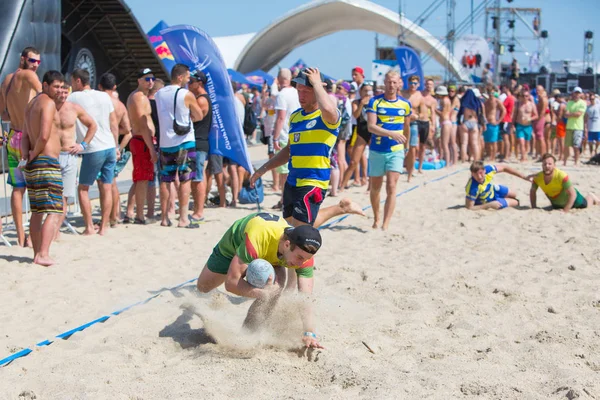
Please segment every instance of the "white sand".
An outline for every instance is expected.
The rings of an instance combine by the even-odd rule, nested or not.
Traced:
[[[495,180],[516,190],[526,208],[489,212],[469,212],[462,207],[468,171],[423,186],[425,182],[456,169],[428,172],[409,185],[402,180],[399,191],[418,185],[422,186],[400,197],[390,232],[372,231],[372,220],[351,216],[333,229],[323,231],[324,245],[317,258],[315,295],[319,334],[327,349],[304,355],[290,349],[299,341],[300,324],[294,299],[285,299],[271,328],[257,337],[248,337],[239,330],[250,302],[220,293],[200,296],[192,283],[176,291],[165,291],[155,299],[49,346],[35,349],[33,353],[0,369],[0,398],[54,399],[225,399],[238,398],[339,399],[462,398],[527,399],[600,398],[600,233],[600,207],[566,214],[528,209],[528,183],[502,173]],[[0,358],[148,297],[161,288],[170,287],[198,275],[217,240],[234,220],[247,214],[253,207],[234,209],[206,209],[207,223],[197,230],[126,225],[110,231],[107,237],[84,238],[67,235],[50,250],[60,264],[46,269],[30,264],[31,250],[0,246]],[[597,167],[582,167],[568,173],[581,192],[600,191]],[[369,205],[364,188],[354,188],[347,194],[362,205]],[[254,159],[265,158],[263,146],[251,149]],[[270,194],[263,203],[270,208],[278,198]],[[221,344],[214,344],[203,330],[211,332]],[[540,206],[549,204],[539,192]],[[530,166],[516,166],[529,173]],[[363,341],[376,352],[370,354]]]

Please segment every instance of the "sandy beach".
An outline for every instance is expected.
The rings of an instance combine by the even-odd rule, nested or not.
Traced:
[[[0,359],[29,346],[34,352],[0,369],[0,399],[267,399],[418,399],[422,398],[547,399],[600,399],[600,233],[600,207],[565,214],[529,208],[529,183],[506,174],[496,174],[495,181],[518,191],[522,207],[498,212],[470,212],[463,208],[468,171],[464,165],[421,174],[408,185],[403,175],[398,192],[415,188],[400,196],[389,232],[371,229],[373,219],[352,216],[322,232],[324,244],[316,258],[315,301],[318,333],[326,349],[307,353],[298,349],[301,327],[296,296],[283,298],[269,327],[253,336],[241,332],[241,323],[251,302],[225,294],[224,288],[205,296],[198,293],[193,283],[162,292],[147,302],[48,346],[36,347],[37,343],[149,297],[164,289],[197,277],[216,242],[234,220],[256,210],[256,206],[206,210],[206,224],[195,230],[121,224],[106,236],[85,238],[67,234],[50,248],[58,264],[47,269],[31,264],[31,249],[0,247]],[[600,192],[597,167],[564,168],[581,193]],[[365,187],[355,187],[343,193],[363,206],[370,205]],[[250,148],[254,160],[266,159],[266,146]],[[536,171],[541,164],[511,164],[527,174]],[[268,209],[277,202],[278,196],[268,191],[263,205]],[[547,207],[550,202],[538,191],[538,206]],[[326,198],[325,205],[335,204],[340,198]]]

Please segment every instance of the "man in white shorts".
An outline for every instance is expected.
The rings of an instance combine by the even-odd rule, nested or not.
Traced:
[[[96,133],[97,125],[93,118],[83,110],[82,106],[66,101],[69,94],[69,85],[63,82],[63,87],[54,100],[60,121],[58,128],[58,132],[61,144],[61,152],[59,158],[63,183],[63,213],[57,225],[57,231],[55,235],[54,240],[58,239],[60,235],[60,228],[65,220],[69,199],[74,199],[76,195],[78,160],[77,154],[84,150],[82,145],[76,143],[76,121],[78,120],[85,126],[87,130],[84,142],[90,143]]]

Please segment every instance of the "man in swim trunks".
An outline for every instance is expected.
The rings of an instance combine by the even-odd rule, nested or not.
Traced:
[[[501,150],[502,160],[510,160],[511,156],[511,149],[514,144],[516,147],[513,134],[513,123],[516,100],[512,93],[510,86],[505,84],[501,88],[502,95],[504,96],[503,105],[506,111],[504,118],[501,121],[501,131],[503,144],[503,148]]]
[[[418,118],[419,148],[418,154],[419,162],[418,172],[422,173],[425,155],[425,151],[427,147],[427,140],[434,137],[437,119],[436,115],[437,101],[432,95],[434,92],[434,82],[431,78],[426,80],[425,90],[421,92],[422,96],[422,100],[419,107],[412,106],[418,113]]]
[[[405,99],[397,94],[397,88],[400,81],[400,77],[397,71],[391,70],[386,73],[384,81],[385,93],[371,98],[367,110],[368,129],[372,134],[369,147],[369,163],[368,172],[371,184],[370,200],[374,216],[373,229],[378,228],[381,219],[380,208],[380,194],[385,176],[386,182],[386,198],[383,215],[382,230],[387,230],[391,221],[396,204],[396,189],[398,180],[404,164],[404,147],[410,133],[409,127],[406,123],[412,112],[411,104]]]
[[[297,277],[297,287],[300,293],[311,296],[314,284],[314,268],[313,257],[322,245],[321,235],[317,229],[307,225],[292,228],[282,217],[269,213],[254,213],[234,222],[214,248],[197,281],[197,287],[200,292],[207,293],[224,283],[227,291],[236,295],[257,299],[249,309],[244,325],[251,329],[255,329],[267,318],[278,299],[286,282],[292,275]],[[255,259],[263,259],[272,264],[275,270],[275,277],[270,277],[265,287],[261,289],[252,286],[244,280],[248,266]],[[322,348],[317,339],[311,303],[306,301],[302,311],[302,319],[304,330],[302,341],[306,347]]]
[[[532,138],[533,128],[532,124],[538,117],[537,109],[534,103],[528,86],[524,85],[522,90],[521,90],[514,115],[515,134],[518,141],[519,150],[521,154],[520,161],[523,162],[527,161],[527,150],[526,142],[529,142]]]
[[[116,76],[110,73],[106,73],[101,76],[98,86],[99,90],[108,94],[113,104],[115,115],[117,119],[118,129],[118,139],[117,143],[119,156],[116,163],[114,177],[111,190],[112,198],[112,207],[110,217],[110,226],[113,227],[122,222],[121,219],[121,211],[120,194],[118,189],[117,178],[120,173],[125,167],[132,154],[126,152],[126,148],[132,138],[131,125],[127,109],[124,104],[120,101],[117,89],[117,81]],[[99,174],[99,179],[102,177]]]
[[[559,156],[558,161],[561,161],[564,157],[565,152],[564,147],[566,132],[566,124],[567,120],[565,116],[566,112],[566,103],[565,94],[560,94],[556,97],[556,101],[554,107],[554,118],[556,126],[556,130],[557,152]]]
[[[497,88],[491,85],[487,87],[488,99],[485,101],[484,106],[485,114],[487,122],[486,129],[483,135],[485,146],[485,150],[490,161],[495,161],[498,151],[497,144],[499,140],[500,128],[500,122],[505,118],[506,110],[503,104],[497,96],[496,98]]]
[[[587,102],[582,98],[583,92],[580,87],[576,87],[573,92],[570,100],[567,102],[565,116],[567,118],[564,156],[563,163],[566,166],[567,161],[570,156],[570,148],[573,148],[575,165],[578,166],[581,148],[583,140],[585,114],[587,109]]]
[[[58,221],[56,234],[54,240],[58,240],[60,235],[60,229],[66,216],[67,210],[67,206],[69,198],[74,199],[76,195],[77,182],[77,171],[78,165],[77,154],[83,151],[83,147],[76,143],[76,121],[78,120],[87,128],[87,132],[84,141],[89,144],[94,136],[97,129],[96,123],[92,117],[83,110],[82,106],[66,101],[69,94],[67,86],[63,83],[60,91],[54,99],[55,105],[58,113],[59,121],[57,128],[57,133],[60,139],[61,146],[61,150],[59,158],[63,188],[63,213]]]
[[[129,113],[133,134],[132,140],[130,146],[133,159],[133,171],[132,176],[135,195],[136,213],[135,217],[129,214],[126,217],[130,223],[133,218],[133,222],[137,224],[145,224],[146,220],[144,214],[144,205],[147,201],[148,184],[155,179],[154,166],[158,159],[158,155],[155,149],[155,128],[152,118],[152,112],[151,105],[148,95],[154,84],[155,76],[150,68],[144,68],[138,74],[138,86],[136,90],[130,94],[127,100],[127,109]],[[130,209],[128,206],[128,213]]]
[[[49,255],[50,245],[56,233],[58,222],[63,212],[63,204],[62,193],[63,189],[59,156],[61,149],[60,137],[58,133],[58,127],[60,122],[54,99],[61,91],[64,79],[63,75],[57,71],[47,71],[43,78],[42,92],[33,99],[25,109],[25,122],[22,139],[22,152],[28,156],[27,164],[24,169],[32,214],[30,222],[30,231],[34,253],[33,262],[46,267],[55,264]],[[44,214],[47,214],[43,224]]]
[[[413,110],[410,120],[410,136],[408,149],[405,162],[409,183],[411,180],[419,146],[419,124],[418,119],[422,108],[426,108],[423,103],[424,103],[423,95],[419,90],[420,80],[419,76],[414,75],[409,78],[409,86],[406,90],[402,92],[402,97],[406,99],[410,103]]]
[[[537,199],[536,195],[538,188],[541,188],[554,209],[559,209],[566,213],[572,209],[581,209],[600,204],[598,197],[593,194],[583,197],[579,191],[573,186],[567,174],[555,167],[556,159],[552,154],[547,153],[542,156],[542,171],[537,174],[533,175],[533,180],[530,191],[531,208],[537,208]]]
[[[547,124],[550,125],[549,100],[546,91],[542,85],[536,85],[536,92],[538,97],[538,101],[536,105],[537,109],[538,117],[534,125],[534,131],[536,146],[535,150],[537,153],[538,161],[541,161],[541,156],[546,153],[547,149],[549,149],[549,136],[547,143],[545,133]]]
[[[25,108],[32,98],[42,91],[42,85],[36,73],[41,61],[39,51],[31,46],[22,50],[19,68],[12,74],[7,75],[0,88],[0,113],[2,113],[2,119],[6,121],[10,120],[10,131],[8,136],[7,149],[9,173],[8,182],[13,188],[11,196],[11,207],[13,219],[17,233],[17,240],[20,247],[29,245],[24,231],[22,216],[22,206],[26,185],[22,169],[18,167],[20,161],[28,157],[21,154],[22,131],[25,124]]]
[[[492,181],[495,174],[505,172],[525,180],[530,181],[527,177],[521,173],[503,164],[493,165],[494,164],[486,165],[481,161],[474,161],[470,167],[471,177],[466,186],[466,192],[465,205],[468,210],[480,210],[493,209],[497,210],[509,207],[515,207],[519,205],[519,201],[516,198],[517,194],[506,186],[500,185],[494,185]]]

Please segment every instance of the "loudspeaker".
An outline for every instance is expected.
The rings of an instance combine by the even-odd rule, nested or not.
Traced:
[[[541,38],[545,38],[544,39],[548,38],[548,32],[547,30],[543,30],[542,32],[541,30]]]

